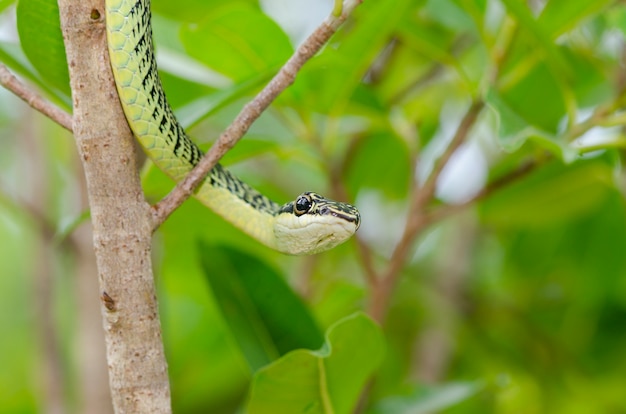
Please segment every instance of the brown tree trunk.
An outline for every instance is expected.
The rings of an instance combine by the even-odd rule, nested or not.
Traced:
[[[106,41],[104,18],[104,2],[100,0],[59,0],[60,17],[70,73],[73,104],[73,131],[85,173],[94,234],[94,247],[98,269],[101,306],[106,343],[110,385],[114,409],[118,413],[171,413],[170,392],[150,258],[152,222],[150,206],[145,201],[140,184],[133,139],[120,106],[110,70]]]

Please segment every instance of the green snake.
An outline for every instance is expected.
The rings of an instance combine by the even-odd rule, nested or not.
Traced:
[[[199,161],[203,154],[194,142],[190,140],[176,118],[166,99],[157,70],[152,38],[150,0],[106,0],[106,26],[110,60],[121,104],[130,127],[147,154],[156,165],[174,180],[181,181]],[[269,247],[286,254],[301,255],[318,253],[332,248],[350,238],[360,226],[360,215],[357,209],[352,205],[327,199],[313,192],[305,192],[292,201],[281,206],[240,180],[218,163],[210,172],[193,195],[205,205],[250,236]]]

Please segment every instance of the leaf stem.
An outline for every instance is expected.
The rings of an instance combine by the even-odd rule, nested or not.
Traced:
[[[332,11],[332,15],[335,17],[337,17],[341,16],[343,8],[343,0],[335,0],[334,2],[334,6]]]

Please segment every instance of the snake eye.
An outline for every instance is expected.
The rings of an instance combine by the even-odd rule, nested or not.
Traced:
[[[301,194],[296,200],[294,204],[294,212],[296,216],[300,216],[306,213],[311,209],[312,205],[312,201],[311,197],[307,194]]]

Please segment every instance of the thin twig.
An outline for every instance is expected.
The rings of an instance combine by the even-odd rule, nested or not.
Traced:
[[[72,116],[60,108],[45,99],[29,88],[13,75],[4,64],[0,63],[0,84],[26,102],[30,106],[39,112],[43,114],[72,133]]]
[[[451,141],[446,148],[443,153],[436,162],[431,172],[421,188],[416,195],[418,199],[417,208],[423,207],[434,195],[437,181],[442,171],[453,154],[465,140],[470,130],[484,106],[483,100],[477,100],[473,102],[461,121]]]
[[[511,184],[528,175],[550,158],[544,158],[540,161],[535,159],[526,162],[511,172],[493,181],[487,185],[479,192],[469,199],[461,203],[452,205],[444,205],[426,214],[426,222],[431,223],[438,222],[452,215],[464,210],[474,204],[487,198],[502,188]]]
[[[424,183],[414,194],[411,201],[407,220],[402,237],[393,252],[387,268],[378,282],[376,288],[372,293],[373,297],[370,306],[370,315],[379,322],[383,322],[392,293],[413,243],[420,231],[430,224],[429,218],[425,213],[425,208],[434,196],[437,181],[443,169],[453,154],[465,140],[484,106],[484,101],[476,100],[472,104],[460,123],[454,136],[441,156],[436,162],[431,172]]]
[[[234,120],[220,136],[207,153],[198,164],[167,196],[154,206],[153,211],[154,229],[161,225],[169,215],[188,198],[212,168],[216,165],[220,158],[240,140],[252,124],[267,108],[283,90],[293,83],[298,72],[307,61],[314,56],[331,37],[352,12],[363,0],[344,0],[342,13],[336,17],[333,13],[300,45],[292,56],[275,76],[257,96],[244,107]]]

